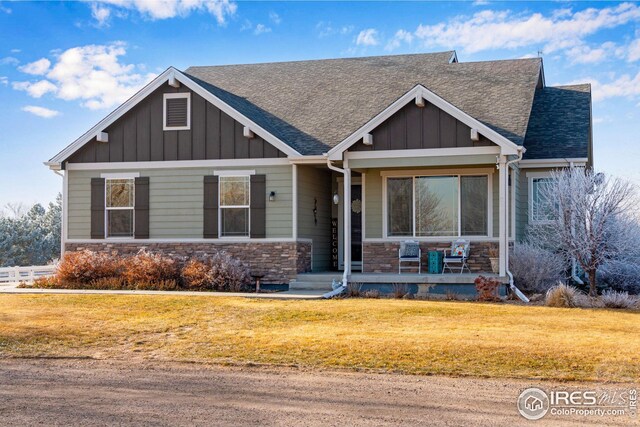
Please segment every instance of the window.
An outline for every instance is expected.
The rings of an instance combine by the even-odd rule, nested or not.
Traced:
[[[106,189],[105,193],[106,197],[106,227],[107,237],[133,237],[134,231],[134,218],[135,182],[133,178],[117,179],[109,178],[105,180]]]
[[[488,175],[469,176],[452,175],[454,176],[432,176],[388,177],[387,182],[387,236],[425,237],[484,236],[488,234]]]
[[[530,201],[531,207],[530,218],[532,223],[541,223],[553,221],[556,217],[556,210],[552,204],[545,195],[547,191],[546,187],[550,184],[553,178],[547,177],[536,177],[531,178],[530,185],[531,196]]]
[[[190,129],[190,112],[191,106],[190,97],[190,93],[172,93],[168,94],[164,94],[163,125],[163,130],[186,130]]]
[[[250,186],[250,181],[249,176],[220,176],[219,181],[219,185],[220,233],[221,237],[249,237]]]

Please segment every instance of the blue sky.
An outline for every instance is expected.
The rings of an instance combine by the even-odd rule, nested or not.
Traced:
[[[61,179],[41,164],[79,136],[158,73],[172,65],[184,70],[187,66],[263,62],[456,50],[461,61],[519,58],[543,53],[547,85],[586,82],[593,83],[595,160],[597,169],[640,182],[640,122],[640,4],[604,2],[471,2],[387,3],[277,2],[187,1],[114,0],[105,2],[0,2],[0,152],[4,161],[0,173],[0,202],[49,202],[61,188]]]

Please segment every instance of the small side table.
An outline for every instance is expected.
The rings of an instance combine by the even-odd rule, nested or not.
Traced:
[[[260,291],[260,282],[261,280],[264,276],[264,274],[251,274],[251,276],[255,281],[256,288],[256,293],[259,293]]]

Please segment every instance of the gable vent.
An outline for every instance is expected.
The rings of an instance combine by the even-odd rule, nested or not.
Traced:
[[[165,94],[164,125],[165,130],[178,130],[189,129],[190,123],[190,93],[181,94]]]

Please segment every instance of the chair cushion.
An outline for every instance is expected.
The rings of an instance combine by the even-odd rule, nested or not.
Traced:
[[[451,253],[452,256],[457,256],[461,257],[465,255],[465,245],[463,244],[456,244],[458,245],[454,245],[454,246]]]
[[[401,242],[400,249],[400,258],[417,258],[419,255],[419,244],[415,242]]]

